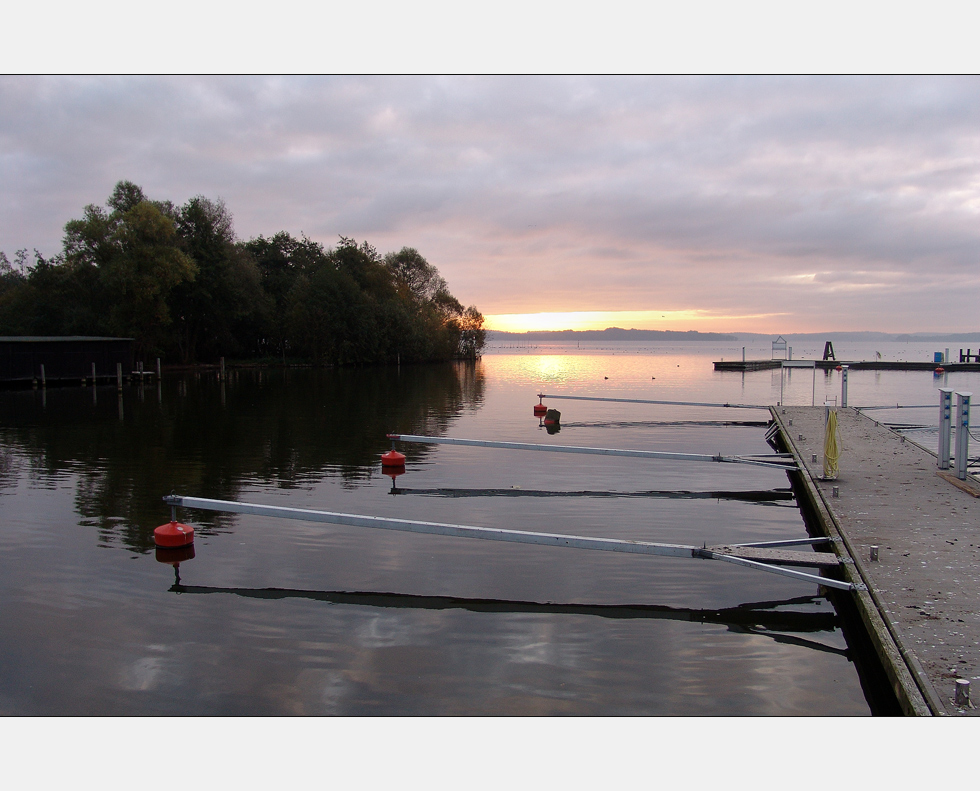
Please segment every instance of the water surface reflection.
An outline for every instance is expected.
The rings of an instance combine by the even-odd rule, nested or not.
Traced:
[[[563,435],[551,438],[530,410],[543,380],[582,390],[640,387],[710,391],[719,387],[707,357],[637,354],[529,362],[491,355],[478,364],[347,370],[234,370],[226,383],[204,373],[165,377],[160,387],[70,388],[0,392],[0,597],[0,714],[868,714],[869,706],[835,610],[811,585],[731,567],[512,546],[184,510],[179,516],[199,531],[194,554],[174,569],[153,559],[152,529],[170,516],[160,499],[168,493],[443,522],[689,544],[768,540],[806,535],[784,473],[762,468],[737,469],[591,458],[539,459],[538,455],[446,446],[406,445],[407,473],[390,482],[378,465],[389,432],[733,454],[768,453],[759,414],[600,405],[578,403],[563,409]]]

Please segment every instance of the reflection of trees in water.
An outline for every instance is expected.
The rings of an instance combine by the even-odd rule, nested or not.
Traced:
[[[19,466],[16,462],[16,456],[6,447],[0,447],[0,488],[5,488],[13,485],[16,478]]]
[[[351,488],[380,474],[380,456],[390,445],[387,432],[442,434],[464,410],[477,410],[484,400],[485,382],[481,362],[357,369],[238,370],[222,385],[212,376],[189,375],[181,379],[166,379],[160,396],[155,387],[129,387],[124,394],[122,422],[114,392],[104,387],[96,406],[85,389],[49,389],[44,408],[35,392],[4,393],[8,426],[2,433],[3,443],[24,459],[32,477],[41,482],[75,474],[79,477],[75,495],[76,508],[85,523],[98,528],[100,543],[125,546],[141,553],[152,548],[152,530],[167,513],[159,498],[173,490],[205,497],[234,500],[250,482],[287,489],[305,485],[324,477],[339,476]],[[201,533],[227,529],[233,517],[223,513],[201,516]],[[431,454],[433,448],[414,446],[405,450],[411,462]]]

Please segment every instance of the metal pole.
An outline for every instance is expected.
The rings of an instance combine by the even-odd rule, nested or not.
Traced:
[[[92,381],[93,387],[96,383],[96,376],[97,378],[96,369],[96,363],[93,362],[91,365],[92,379]]]
[[[812,396],[811,402],[811,406],[815,406],[815,391],[816,369],[816,364],[814,361],[813,373]]]
[[[794,570],[778,567],[693,546],[568,535],[406,520],[237,502],[169,495],[162,499],[169,505],[214,511],[293,519],[315,522],[417,533],[537,545],[673,557],[717,560],[786,576],[842,590],[854,590],[853,584]]]
[[[117,389],[120,393],[122,390],[123,384],[122,363],[117,363],[116,367]]]
[[[847,408],[847,397],[848,375],[849,366],[843,364],[842,369],[842,376],[841,385],[842,389],[841,404],[842,408]]]
[[[744,363],[746,360],[746,353],[745,348],[747,348],[743,346],[742,349],[742,362]]]
[[[225,381],[225,358],[222,356],[220,359],[220,377],[221,381]]]
[[[161,358],[157,357],[156,360],[156,375],[158,380],[160,380],[162,374],[161,363]]]
[[[508,442],[414,435],[388,434],[388,439],[410,442],[483,447],[504,449],[553,452],[669,460],[732,463],[741,463],[790,470],[797,470],[791,453],[753,456],[730,456],[635,450],[615,449]]]
[[[45,387],[46,385],[46,378],[45,367],[43,363],[40,366],[40,370],[42,386]]]
[[[952,398],[953,390],[949,388],[939,388],[940,400],[939,441],[937,456],[939,469],[944,470],[949,469],[950,461],[952,410]]]
[[[914,408],[918,409],[922,408],[927,409],[935,409],[935,404],[927,405],[902,405],[896,404],[894,405],[884,405],[870,406],[854,407],[858,411],[862,411],[886,409],[909,409]]]
[[[781,379],[780,384],[780,405],[785,406],[784,394],[785,368],[781,365],[780,368],[780,375]]]
[[[957,392],[957,408],[956,412],[957,424],[955,444],[955,455],[956,475],[958,479],[965,480],[967,476],[967,470],[969,435],[970,403],[972,392]]]
[[[539,399],[548,398],[566,400],[644,404],[661,405],[670,405],[731,408],[761,409],[768,410],[770,406],[748,404],[699,402],[656,400],[598,397],[588,397],[557,394],[548,394],[538,393]]]

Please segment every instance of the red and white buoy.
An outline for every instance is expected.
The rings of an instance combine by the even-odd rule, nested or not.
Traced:
[[[185,547],[193,544],[194,538],[194,531],[193,527],[176,522],[176,506],[171,502],[171,521],[154,529],[154,541],[157,547],[172,548]]]
[[[169,548],[184,547],[192,544],[194,540],[194,531],[193,527],[179,523],[175,519],[154,529],[154,541],[157,547]]]
[[[539,404],[534,406],[533,412],[535,417],[543,417],[547,411],[547,407],[543,403],[543,396],[539,395]]]
[[[934,373],[937,375],[941,375],[945,373],[945,369],[941,366],[939,366],[935,368]]]
[[[400,467],[404,468],[406,459],[405,455],[393,449],[381,455],[383,469]]]
[[[397,451],[394,446],[397,435],[387,434],[388,438],[392,441],[392,449],[381,455],[382,467],[383,471],[396,468],[402,468],[403,472],[406,461],[405,455]]]

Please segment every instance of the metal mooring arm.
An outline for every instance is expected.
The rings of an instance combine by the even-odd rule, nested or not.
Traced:
[[[496,441],[400,434],[387,434],[388,439],[414,443],[458,445],[516,450],[598,455],[679,461],[687,461],[744,464],[794,471],[798,469],[791,454],[741,455],[732,456],[623,449],[614,449]]]
[[[731,403],[705,402],[638,399],[603,397],[592,397],[555,394],[548,394],[538,393],[539,399],[548,398],[563,400],[644,404],[661,405],[690,406],[750,409],[768,410],[770,406],[762,405]]]
[[[407,520],[229,501],[170,495],[162,499],[170,505],[213,511],[292,519],[315,522],[428,534],[548,546],[683,558],[697,558],[727,562],[842,590],[855,590],[854,585],[829,578],[718,553],[702,547],[535,532]]]

